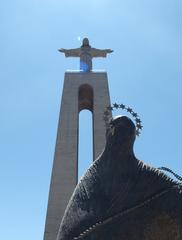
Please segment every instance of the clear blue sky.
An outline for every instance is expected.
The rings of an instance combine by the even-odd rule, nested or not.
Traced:
[[[141,137],[137,141],[135,147],[136,157],[154,166],[167,166],[182,175],[181,141],[182,129],[182,37],[182,0],[94,0],[90,1],[76,0],[51,0],[27,0],[1,1],[0,16],[0,27],[1,33],[0,44],[1,50],[0,69],[0,157],[1,161],[0,190],[1,194],[0,203],[0,217],[1,239],[6,240],[40,240],[43,236],[49,186],[56,136],[64,73],[66,69],[78,69],[79,63],[78,59],[66,59],[56,49],[61,48],[71,48],[78,47],[81,43],[78,38],[89,37],[91,45],[98,48],[111,48],[115,51],[106,59],[98,59],[94,61],[94,69],[106,69],[108,73],[111,101],[124,103],[134,108],[141,116],[144,127]],[[82,163],[80,172],[83,172],[90,159],[87,155],[87,151],[90,152],[88,144],[92,140],[82,137],[82,144],[85,150],[81,154]],[[82,132],[86,129],[88,116],[86,113],[82,113]]]

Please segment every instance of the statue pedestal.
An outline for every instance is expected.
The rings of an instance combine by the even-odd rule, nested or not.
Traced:
[[[103,119],[103,114],[106,108],[110,105],[110,101],[108,84],[107,73],[103,71],[93,71],[89,72],[73,71],[66,71],[65,76],[64,83],[58,128],[54,160],[51,181],[47,213],[45,229],[44,240],[56,240],[56,238],[63,215],[68,202],[77,183],[78,177],[78,137],[79,129],[78,122],[79,112],[84,109],[87,109],[91,111],[93,115],[93,155],[95,160],[102,151],[105,145],[105,123]]]

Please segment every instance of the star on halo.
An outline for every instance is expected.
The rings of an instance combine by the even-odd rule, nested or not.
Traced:
[[[115,109],[122,108],[120,109],[125,110],[132,115],[135,121],[136,127],[136,136],[139,136],[141,133],[142,128],[143,130],[142,122],[139,117],[139,116],[135,111],[134,113],[133,109],[128,106],[124,105],[125,104],[120,104],[114,103],[112,106],[110,105],[107,107],[104,113],[103,119],[104,119],[106,127],[107,129],[110,125],[110,123],[109,123],[111,119],[111,111]]]

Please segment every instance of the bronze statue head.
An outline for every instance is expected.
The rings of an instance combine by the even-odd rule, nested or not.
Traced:
[[[110,145],[121,148],[122,147],[124,147],[126,151],[126,146],[128,151],[131,152],[133,151],[133,146],[136,136],[136,129],[135,125],[131,119],[126,116],[122,116],[120,115],[111,119],[110,123],[110,127],[107,129],[106,134],[107,143],[106,146],[110,146]]]

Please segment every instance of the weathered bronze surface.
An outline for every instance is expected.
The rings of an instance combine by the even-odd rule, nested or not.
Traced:
[[[70,200],[61,224],[57,240],[89,239],[92,240],[182,240],[182,189],[180,185],[156,169],[146,165],[135,157],[133,150],[133,145],[135,140],[136,130],[133,122],[128,117],[119,117],[111,122],[111,127],[107,133],[107,141],[105,149],[101,155],[93,164],[79,182]]]
[[[62,48],[58,50],[66,55],[64,56],[67,57],[79,57],[80,59],[80,70],[85,71],[83,72],[88,72],[92,70],[92,58],[97,57],[106,57],[108,53],[110,53],[114,51],[110,49],[99,49],[93,48],[90,46],[88,38],[84,38],[83,41],[82,45],[80,48],[70,49],[66,49]]]

